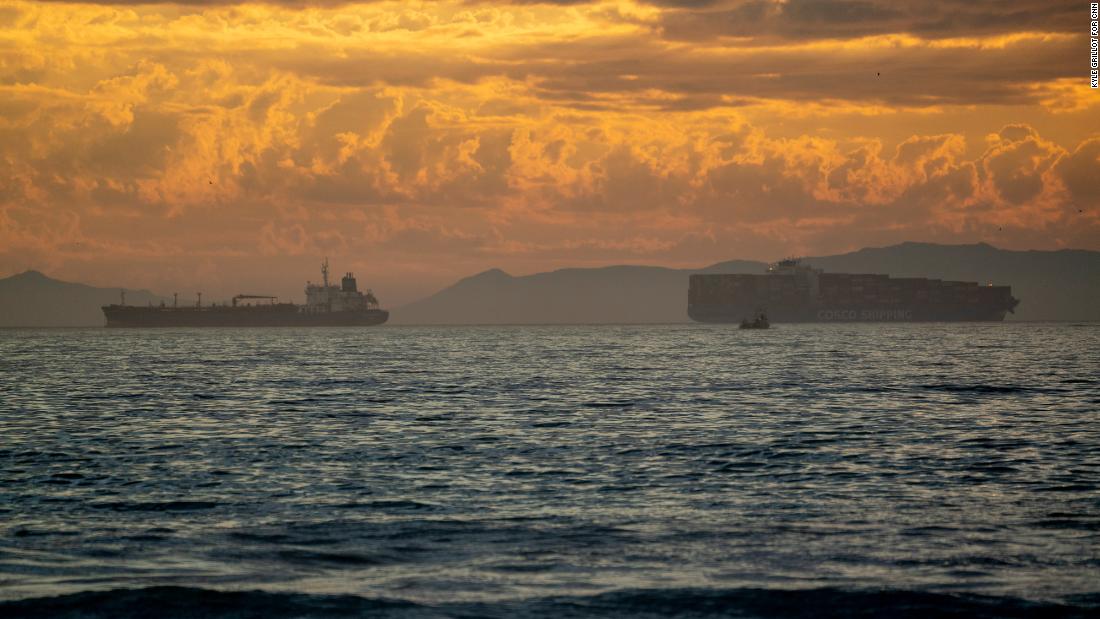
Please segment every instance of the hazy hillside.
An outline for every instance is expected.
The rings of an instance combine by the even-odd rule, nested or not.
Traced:
[[[694,272],[764,273],[765,263],[733,259],[694,271],[644,266],[620,266],[562,270],[519,277],[494,269],[465,279],[425,299],[391,310],[391,324],[509,324],[686,322],[687,277]],[[869,248],[842,255],[805,258],[806,262],[828,271],[874,273],[1009,284],[1021,302],[1012,320],[1100,320],[1100,252],[1079,250],[1043,251],[1008,251],[982,244],[953,246],[921,243],[907,243],[883,248]],[[91,326],[104,324],[100,306],[119,301],[119,290],[53,280],[34,270],[0,280],[0,326]],[[148,291],[127,290],[127,302],[138,306],[163,300]]]
[[[98,288],[82,284],[59,281],[32,270],[0,280],[0,327],[25,326],[102,326],[105,321],[100,306],[120,302],[120,288]],[[143,305],[151,302],[159,303],[162,299],[145,290],[126,290],[126,300],[128,304]]]
[[[688,276],[692,273],[764,273],[765,263],[734,260],[695,270],[624,266],[584,269],[566,269],[516,278],[496,269],[467,278],[430,297],[393,310],[390,321],[396,324],[464,324],[685,322]],[[1100,320],[1100,252],[1077,250],[1045,251],[1006,251],[986,245],[940,245],[921,243],[905,243],[885,248],[869,248],[842,255],[805,258],[806,262],[833,272],[884,273],[897,276],[914,276],[1009,284],[1021,302],[1012,320]]]
[[[467,278],[428,298],[394,310],[390,321],[399,324],[469,324],[630,323],[664,322],[686,320],[687,275],[685,271],[656,267],[615,266],[589,269],[567,269],[521,277],[514,277],[495,269]]]

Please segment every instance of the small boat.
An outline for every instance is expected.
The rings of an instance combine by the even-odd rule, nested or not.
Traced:
[[[759,312],[753,320],[743,319],[740,324],[740,329],[766,329],[770,328],[770,324],[766,315],[764,312]]]

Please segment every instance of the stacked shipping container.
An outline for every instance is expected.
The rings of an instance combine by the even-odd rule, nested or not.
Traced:
[[[974,282],[948,281],[920,278],[894,278],[880,274],[858,274],[826,273],[787,261],[782,268],[773,268],[767,275],[726,274],[691,276],[689,288],[689,315],[695,320],[707,322],[736,322],[763,311],[774,321],[806,322],[825,321],[954,321],[958,320],[999,321],[1018,304],[1009,286],[981,286]]]

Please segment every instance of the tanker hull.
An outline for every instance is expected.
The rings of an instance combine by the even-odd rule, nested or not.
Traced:
[[[294,327],[320,326],[374,326],[386,322],[389,314],[386,310],[374,309],[351,311],[313,312],[302,311],[300,306],[287,304],[282,305],[250,307],[162,308],[158,307],[108,306],[103,308],[107,327]]]

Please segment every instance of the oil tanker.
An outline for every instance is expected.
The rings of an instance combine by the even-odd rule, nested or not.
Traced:
[[[389,312],[379,308],[379,303],[370,290],[359,292],[355,276],[349,272],[342,278],[339,286],[329,285],[329,268],[327,259],[321,264],[322,284],[308,282],[305,289],[306,303],[302,305],[278,301],[277,297],[267,295],[239,294],[230,303],[202,305],[201,292],[195,305],[179,306],[177,300],[170,306],[165,304],[145,306],[126,305],[124,296],[120,303],[102,307],[108,327],[189,327],[370,326],[384,323],[388,318]]]
[[[694,321],[738,323],[747,318],[763,313],[773,322],[907,322],[930,321],[1002,321],[1007,313],[1012,313],[1020,301],[1012,296],[1010,286],[980,285],[976,282],[948,281],[924,278],[896,278],[880,274],[858,274],[830,273],[801,264],[798,259],[787,259],[772,265],[764,275],[746,274],[696,274],[689,277],[688,314]]]

